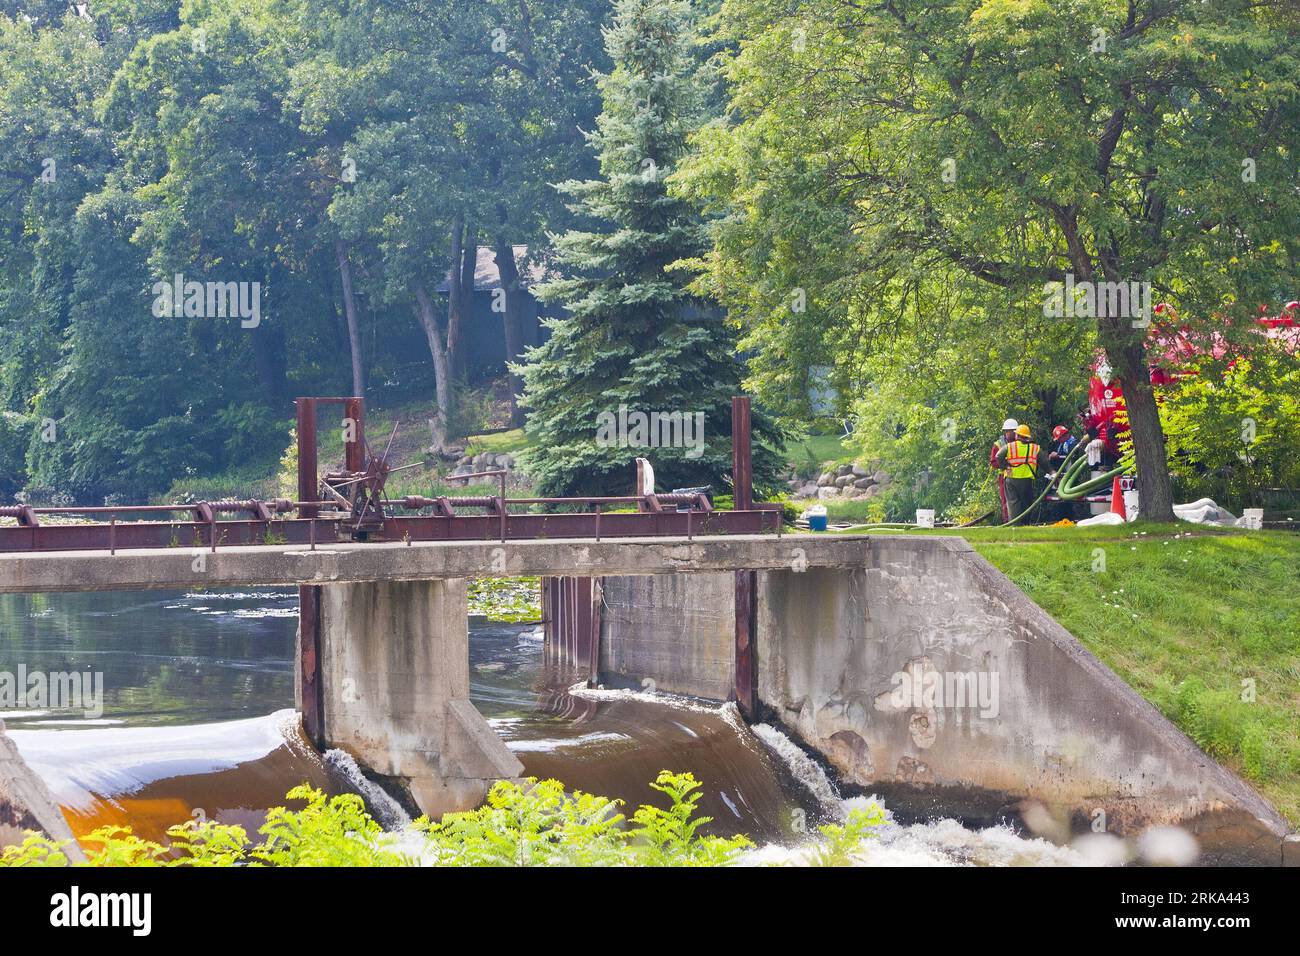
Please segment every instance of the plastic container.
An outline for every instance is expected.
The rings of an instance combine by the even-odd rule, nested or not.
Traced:
[[[1246,508],[1243,512],[1243,527],[1249,530],[1261,530],[1263,527],[1263,521],[1264,509],[1260,508]]]
[[[916,526],[922,528],[935,528],[935,509],[916,509]]]
[[[821,505],[816,505],[811,507],[804,512],[804,517],[807,519],[810,530],[822,532],[827,531],[828,527],[828,516],[825,507]]]

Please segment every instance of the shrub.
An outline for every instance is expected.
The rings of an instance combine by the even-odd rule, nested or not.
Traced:
[[[567,794],[560,781],[529,779],[525,786],[502,780],[493,785],[485,805],[470,812],[447,814],[435,823],[420,817],[413,828],[426,836],[427,860],[436,866],[562,866],[595,865],[717,866],[733,864],[740,851],[752,845],[746,837],[701,836],[697,830],[711,818],[695,816],[700,784],[691,774],[662,771],[651,787],[669,797],[668,809],[641,805],[633,815],[634,827],[627,827],[620,801],[578,792]],[[191,821],[169,828],[167,845],[140,839],[128,827],[110,826],[97,829],[81,840],[89,866],[412,866],[418,860],[395,849],[399,836],[384,831],[366,812],[363,800],[353,793],[330,797],[304,784],[289,791],[288,799],[307,801],[304,809],[272,808],[258,831],[263,840],[253,847],[244,828],[211,821]],[[4,849],[0,866],[68,866],[67,845],[29,831],[22,844]]]

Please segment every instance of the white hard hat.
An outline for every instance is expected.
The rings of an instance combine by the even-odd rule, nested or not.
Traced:
[[[1014,419],[1008,418],[1004,423],[1002,427],[1004,431],[1009,430],[1013,431],[1019,428],[1019,423]]]

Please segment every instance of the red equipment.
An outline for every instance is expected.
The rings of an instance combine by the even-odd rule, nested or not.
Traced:
[[[1169,303],[1159,303],[1154,310],[1155,315],[1165,320],[1153,323],[1147,343],[1151,384],[1159,388],[1180,378],[1197,374],[1196,369],[1187,367],[1203,357],[1220,358],[1229,353],[1230,347],[1224,336],[1216,331],[1196,337],[1187,326],[1176,326],[1177,317]],[[1089,384],[1088,410],[1082,418],[1083,428],[1096,431],[1110,455],[1117,459],[1121,453],[1121,440],[1129,433],[1121,382],[1113,373],[1103,351],[1099,350],[1093,365],[1093,374]],[[1300,300],[1288,301],[1277,316],[1261,316],[1257,321],[1263,338],[1279,343],[1289,351],[1300,353],[1300,324],[1295,317],[1300,309]]]

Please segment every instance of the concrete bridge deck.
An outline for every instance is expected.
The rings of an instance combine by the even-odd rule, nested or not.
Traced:
[[[38,593],[116,590],[210,588],[276,585],[311,585],[536,575],[621,576],[706,571],[731,571],[864,566],[878,540],[868,536],[758,535],[592,539],[549,539],[447,542],[329,543],[312,550],[300,544],[209,548],[138,549],[111,554],[105,550],[0,554],[0,593]],[[971,550],[963,539],[943,538],[949,547]]]

